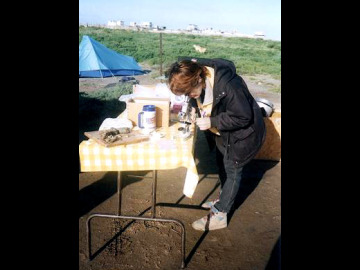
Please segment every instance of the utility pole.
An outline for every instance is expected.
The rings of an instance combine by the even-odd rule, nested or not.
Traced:
[[[160,75],[161,77],[163,73],[162,66],[162,33],[160,33]]]

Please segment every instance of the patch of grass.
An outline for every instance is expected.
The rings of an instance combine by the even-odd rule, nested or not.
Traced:
[[[269,91],[276,93],[281,93],[281,86],[276,86],[278,87],[270,88]]]
[[[90,86],[94,86],[97,84],[92,83],[84,82],[86,83],[82,83],[82,85],[87,87]]]
[[[79,92],[79,133],[86,131],[98,130],[102,122],[107,118],[115,118],[119,115],[124,111],[126,107],[125,103],[119,101],[119,96],[132,93],[132,85],[128,84],[124,84],[122,85],[117,85],[113,87],[109,88],[103,88],[99,90],[92,92]],[[80,136],[79,140],[84,138]]]
[[[237,69],[238,73],[246,75],[265,74],[269,74],[275,77],[281,75],[281,42],[257,39],[234,37],[210,36],[179,34],[172,34],[164,33],[162,36],[163,52],[162,56],[163,62],[163,70],[165,70],[181,56],[189,56],[207,58],[223,58],[233,61]],[[160,37],[159,33],[154,33],[143,31],[138,32],[118,29],[109,29],[93,27],[79,27],[79,44],[83,35],[88,35],[108,47],[120,53],[134,57],[140,64],[145,63],[152,66],[160,64],[160,51],[159,49]],[[206,52],[202,54],[194,50],[193,45],[195,44],[207,48]]]
[[[128,84],[124,83],[126,84],[116,84],[115,86],[106,88],[102,88],[96,91],[87,93],[89,97],[94,98],[105,101],[113,100],[114,99],[118,99],[122,95],[128,94],[132,93],[132,84]]]
[[[281,74],[277,75],[273,75],[273,78],[277,80],[280,80],[281,82]]]

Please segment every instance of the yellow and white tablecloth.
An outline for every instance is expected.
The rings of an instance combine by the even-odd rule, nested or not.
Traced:
[[[110,147],[104,147],[91,139],[83,141],[79,144],[80,166],[82,172],[99,171],[125,171],[148,170],[160,170],[173,169],[186,166],[187,170],[183,191],[184,195],[190,198],[192,197],[196,188],[199,179],[194,158],[194,145],[196,138],[195,126],[191,124],[191,136],[186,139],[180,138],[178,128],[180,127],[179,123],[171,123],[170,127],[162,127],[155,130],[165,135],[165,137],[155,140],[151,140],[125,145]]]

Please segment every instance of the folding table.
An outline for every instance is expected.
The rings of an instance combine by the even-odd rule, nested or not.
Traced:
[[[169,127],[162,127],[155,130],[165,136],[155,141],[153,140],[144,141],[132,144],[109,147],[102,146],[91,139],[83,141],[79,144],[80,166],[81,172],[108,171],[117,171],[117,185],[118,211],[114,215],[98,213],[91,214],[87,220],[87,235],[89,258],[91,261],[91,231],[90,222],[94,217],[105,218],[120,219],[139,220],[161,222],[171,222],[180,225],[182,233],[182,244],[181,251],[182,257],[181,268],[185,268],[185,228],[182,222],[176,219],[169,219],[156,217],[156,201],[157,171],[162,170],[173,169],[186,166],[187,170],[183,191],[184,195],[191,198],[196,188],[199,179],[194,158],[194,147],[196,139],[196,129],[194,124],[191,125],[191,135],[186,139],[179,137],[179,123],[171,123]],[[152,188],[152,194],[151,217],[131,216],[121,215],[121,206],[122,180],[121,171],[152,171],[152,177],[153,181]]]

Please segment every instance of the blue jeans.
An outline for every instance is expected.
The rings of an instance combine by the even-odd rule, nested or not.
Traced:
[[[221,152],[216,148],[216,159],[219,171],[219,175],[221,186],[221,191],[220,195],[219,200],[214,206],[218,211],[223,212],[229,213],[234,203],[237,194],[240,187],[240,183],[242,178],[243,167],[235,166],[234,162],[225,158]]]

